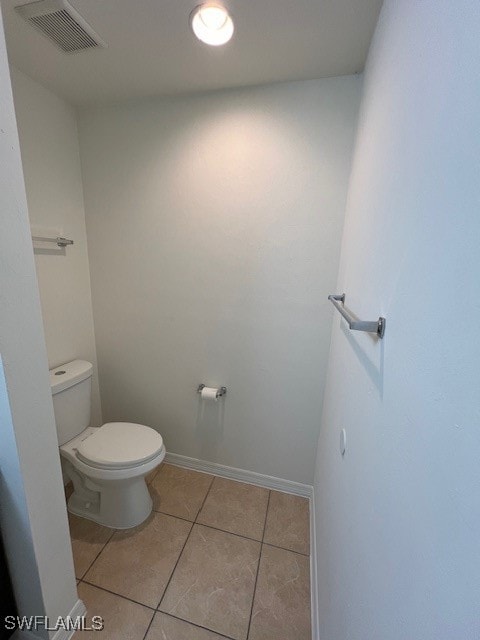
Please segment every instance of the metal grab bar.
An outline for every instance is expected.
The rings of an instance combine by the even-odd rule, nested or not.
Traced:
[[[65,247],[68,245],[73,245],[75,241],[61,237],[50,237],[32,236],[32,240],[38,242],[49,242],[56,243],[60,247]]]
[[[345,298],[345,294],[333,294],[328,296],[328,298],[346,321],[350,329],[353,330],[376,333],[380,339],[384,337],[385,331],[386,320],[384,317],[380,317],[375,321],[367,321],[359,320],[352,316],[344,307]]]

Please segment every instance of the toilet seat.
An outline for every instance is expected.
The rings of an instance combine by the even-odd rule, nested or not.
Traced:
[[[129,466],[122,466],[118,463],[117,466],[107,467],[97,466],[96,464],[82,460],[78,454],[78,450],[86,440],[94,436],[102,427],[89,427],[80,434],[60,447],[61,456],[72,464],[74,468],[86,476],[95,480],[108,482],[132,478],[148,473],[158,465],[162,461],[166,454],[165,445],[163,444],[158,454],[148,461],[140,464]]]
[[[76,454],[79,460],[92,467],[103,469],[130,469],[145,464],[157,457],[163,448],[163,440],[160,434],[152,428],[134,423],[114,422],[103,425],[81,441],[76,448]]]

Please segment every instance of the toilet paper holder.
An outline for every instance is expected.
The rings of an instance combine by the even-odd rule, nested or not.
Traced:
[[[218,388],[216,393],[216,397],[218,398],[226,395],[227,391],[227,387],[223,386],[219,388]],[[206,387],[206,385],[202,383],[200,383],[197,389],[197,393],[201,394],[202,390]]]

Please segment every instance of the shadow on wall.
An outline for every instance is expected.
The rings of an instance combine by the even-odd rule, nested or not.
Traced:
[[[380,399],[383,399],[384,385],[384,366],[385,342],[372,334],[367,335],[363,334],[373,347],[377,342],[381,342],[379,350],[375,349],[374,353],[378,355],[378,362],[374,362],[367,354],[366,349],[362,348],[358,337],[353,334],[346,324],[342,320],[342,325],[341,329],[348,342],[362,367],[376,388]]]
[[[225,396],[220,397],[217,402],[203,400],[199,394],[197,408],[197,414],[195,426],[195,436],[200,446],[200,455],[202,460],[211,460],[212,453],[216,455],[220,444],[223,440],[225,417]]]
[[[66,251],[65,247],[46,248],[38,247],[34,247],[34,254],[37,255],[43,255],[62,256],[66,256]]]

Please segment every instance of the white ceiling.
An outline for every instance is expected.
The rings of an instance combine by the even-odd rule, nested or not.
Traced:
[[[70,0],[72,5],[108,44],[108,48],[89,50],[70,55],[61,52],[46,38],[34,29],[13,10],[16,5],[25,4],[25,0],[1,0],[10,62],[16,67],[76,105],[98,104],[144,96],[179,93],[350,74],[362,71],[382,0],[229,0],[228,5],[235,23],[235,32],[232,41],[223,47],[208,47],[195,39],[189,28],[189,13],[201,0]]]

